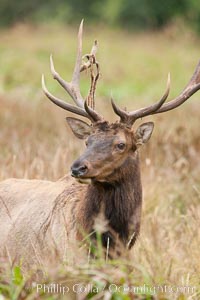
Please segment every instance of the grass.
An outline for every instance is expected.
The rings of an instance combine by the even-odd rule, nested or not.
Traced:
[[[88,265],[74,266],[66,265],[49,270],[45,275],[45,284],[55,283],[70,287],[70,292],[65,295],[63,299],[84,299],[84,297],[95,299],[200,299],[200,273],[199,251],[200,237],[199,231],[200,223],[200,166],[199,159],[200,145],[199,122],[200,108],[199,93],[180,108],[174,111],[146,119],[155,121],[155,130],[151,140],[141,151],[141,163],[144,197],[141,234],[132,252],[130,261],[117,261],[105,263],[99,260]],[[53,52],[56,69],[66,78],[70,79],[75,57],[76,37],[76,29],[68,27],[54,26],[46,26],[34,27],[26,25],[19,25],[11,29],[0,32],[0,54],[2,63],[0,73],[0,129],[0,181],[10,177],[27,178],[35,178],[55,180],[67,173],[72,162],[80,153],[84,145],[74,137],[65,124],[65,113],[48,102],[41,92],[40,77],[45,72],[48,87],[55,94],[67,99],[62,89],[50,78],[49,63],[49,54]],[[109,101],[111,93],[120,105],[132,109],[146,105],[157,100],[163,94],[167,72],[171,71],[172,83],[171,97],[177,96],[190,78],[199,59],[200,41],[186,30],[173,28],[166,29],[162,33],[154,32],[146,34],[140,34],[85,27],[84,53],[88,52],[94,39],[98,37],[99,43],[98,58],[101,64],[101,77],[97,93],[97,108],[109,120],[116,119]],[[41,289],[38,293],[34,282],[39,282],[40,275],[23,276],[20,266],[10,266],[8,261],[0,261],[0,299],[62,299],[62,294],[53,293],[49,294]],[[112,292],[108,289],[112,283],[118,287],[125,286],[183,286],[195,287],[195,291],[174,293],[162,293],[158,291],[157,295],[133,296],[132,292],[123,295],[122,288]],[[79,283],[87,287],[92,283],[98,290],[98,295],[93,289],[80,294],[71,292],[75,283]],[[88,76],[82,76],[82,86],[83,94],[87,94]]]

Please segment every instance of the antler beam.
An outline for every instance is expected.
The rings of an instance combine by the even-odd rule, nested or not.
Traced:
[[[127,126],[131,127],[136,120],[143,117],[154,114],[162,113],[176,108],[177,107],[181,105],[188,99],[198,90],[200,89],[200,62],[199,62],[191,79],[181,94],[174,99],[165,104],[165,102],[168,97],[170,89],[170,74],[168,74],[167,87],[165,92],[161,99],[156,103],[147,107],[139,109],[135,111],[128,112],[120,108],[116,105],[112,99],[111,100],[114,112],[119,116],[120,116],[120,121],[123,123],[127,124]]]

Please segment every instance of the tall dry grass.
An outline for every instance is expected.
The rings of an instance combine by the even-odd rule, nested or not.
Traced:
[[[196,291],[192,294],[157,296],[157,299],[199,299],[200,262],[199,257],[200,233],[200,158],[200,110],[199,93],[176,111],[147,118],[155,122],[155,129],[150,143],[141,150],[141,164],[144,198],[141,234],[136,245],[132,251],[130,278],[128,270],[116,265],[108,267],[102,265],[93,267],[94,273],[98,271],[104,283],[109,275],[109,282],[115,281],[119,284],[122,276],[127,284],[142,284],[146,282],[151,285],[196,286]],[[40,86],[40,75],[43,71],[48,75],[48,54],[53,51],[57,68],[65,77],[70,78],[75,53],[76,31],[72,28],[50,27],[34,28],[27,26],[19,26],[10,30],[1,32],[0,54],[3,59],[3,66],[1,70],[0,123],[0,180],[12,177],[56,180],[68,172],[72,162],[81,152],[84,145],[74,137],[65,123],[65,116],[69,115],[49,103],[42,94]],[[99,85],[97,107],[110,120],[116,119],[108,101],[111,90],[120,105],[133,109],[157,100],[164,89],[165,74],[171,69],[172,79],[172,96],[176,95],[183,87],[190,77],[199,58],[199,41],[187,32],[180,35],[174,29],[161,33],[152,33],[139,35],[87,27],[87,35],[84,48],[86,53],[90,48],[90,41],[97,35],[100,41],[99,57],[102,75]],[[70,272],[83,281],[94,280],[94,275],[87,274],[84,279],[80,270],[74,269],[61,275],[70,278]],[[63,92],[47,76],[48,85],[52,91],[66,98]],[[59,280],[58,272],[53,270],[49,280]],[[83,93],[87,90],[87,76],[84,76],[82,85]],[[52,299],[62,299],[54,295]]]

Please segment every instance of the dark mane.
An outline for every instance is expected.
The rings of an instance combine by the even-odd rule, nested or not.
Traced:
[[[96,218],[100,212],[103,204],[105,218],[108,223],[108,227],[105,232],[102,232],[103,245],[106,246],[108,236],[110,239],[110,247],[115,248],[117,239],[126,248],[130,240],[129,248],[132,247],[139,233],[140,223],[140,215],[142,196],[142,191],[140,179],[140,172],[138,166],[139,159],[137,154],[135,159],[128,157],[127,159],[121,168],[115,170],[113,177],[113,182],[93,182],[88,188],[82,209],[81,218],[79,221],[86,232],[94,232],[95,230],[94,226]]]

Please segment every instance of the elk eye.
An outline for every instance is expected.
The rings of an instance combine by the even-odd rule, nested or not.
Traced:
[[[119,143],[118,145],[117,143],[117,148],[120,150],[124,150],[125,148],[125,143]]]
[[[85,142],[86,148],[88,145],[88,141]]]

